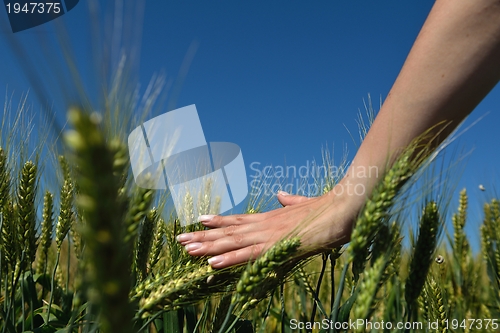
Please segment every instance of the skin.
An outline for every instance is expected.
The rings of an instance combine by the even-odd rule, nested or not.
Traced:
[[[397,78],[365,139],[359,149],[346,175],[331,192],[316,198],[308,198],[280,192],[277,196],[283,208],[260,214],[224,216],[202,216],[198,219],[210,230],[179,235],[178,240],[192,256],[215,256],[208,260],[213,268],[223,268],[251,260],[268,249],[279,240],[292,234],[301,236],[302,248],[305,255],[347,243],[356,217],[380,177],[402,149],[414,139],[438,123],[445,122],[449,125],[440,132],[436,143],[441,142],[479,103],[500,80],[500,0],[437,0],[421,30]],[[376,167],[379,173],[366,178],[366,173],[357,172]],[[364,189],[364,195],[355,195],[353,188]]]

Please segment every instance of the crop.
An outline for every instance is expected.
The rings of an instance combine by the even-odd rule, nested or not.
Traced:
[[[169,193],[137,187],[133,181],[124,135],[135,120],[129,115],[137,101],[127,85],[125,66],[121,62],[99,114],[84,102],[68,108],[68,124],[56,146],[47,147],[49,135],[39,134],[37,147],[30,147],[33,124],[23,101],[11,123],[10,103],[6,103],[0,128],[0,332],[300,332],[498,332],[500,325],[500,197],[484,203],[480,232],[481,252],[475,253],[464,229],[470,218],[467,214],[469,200],[466,189],[460,192],[457,209],[447,224],[448,208],[442,198],[454,196],[443,187],[410,195],[423,170],[428,168],[433,136],[428,133],[407,147],[382,178],[357,217],[350,244],[305,258],[299,256],[300,236],[289,235],[253,261],[243,265],[219,270],[212,269],[205,258],[190,257],[175,239],[184,231],[203,230],[203,225],[194,223],[184,227],[169,201]],[[193,223],[198,214],[219,214],[221,199],[211,193],[213,184],[209,179],[200,193],[187,193],[179,215]],[[251,214],[278,208],[276,199],[258,191],[257,181],[243,213]],[[337,174],[327,173],[310,180],[321,186],[316,196],[332,189],[339,180]],[[151,95],[144,97],[144,113],[149,112],[159,96],[158,79],[150,87]],[[329,151],[323,153],[324,170],[335,164]],[[368,128],[360,119],[360,136],[365,135]],[[407,219],[416,216],[415,233]],[[261,183],[279,182],[264,175]],[[421,212],[413,215],[414,206]],[[344,170],[345,160],[338,169]]]
[[[73,128],[65,135],[68,155],[57,158],[61,175],[58,196],[42,186],[39,163],[29,160],[16,163],[10,158],[8,145],[0,148],[1,296],[1,332],[75,332],[88,331],[111,332],[188,332],[347,331],[468,331],[495,332],[500,311],[500,202],[496,198],[484,205],[484,219],[481,229],[481,254],[472,253],[464,229],[467,219],[468,196],[465,190],[461,191],[457,211],[452,217],[453,232],[448,234],[448,247],[439,238],[445,223],[438,201],[426,199],[423,203],[415,239],[409,247],[402,246],[404,225],[397,221],[403,215],[397,205],[425,155],[419,155],[420,162],[414,163],[416,145],[409,147],[386,174],[367,202],[356,223],[350,245],[328,251],[308,259],[294,258],[301,241],[298,237],[287,238],[247,265],[214,271],[204,259],[187,256],[174,237],[183,230],[175,214],[166,208],[164,196],[152,190],[139,188],[127,179],[129,174],[126,150],[118,138],[108,138],[99,117],[74,108],[68,115]],[[199,207],[194,207],[189,194],[182,214],[193,216],[199,211],[215,212],[219,203],[207,191],[198,195]],[[253,213],[269,206],[269,198],[254,200],[246,211]],[[403,323],[423,326],[397,329],[380,326],[382,321],[389,325]],[[350,321],[360,324],[343,329],[342,324]],[[202,226],[194,223],[188,230],[200,230]]]

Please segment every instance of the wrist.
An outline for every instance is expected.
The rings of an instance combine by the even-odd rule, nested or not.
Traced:
[[[354,209],[361,209],[367,199],[370,195],[378,179],[378,175],[366,176],[357,175],[353,173],[346,175],[329,193],[337,198],[336,200],[343,202]]]

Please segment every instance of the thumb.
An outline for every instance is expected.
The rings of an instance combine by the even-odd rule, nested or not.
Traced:
[[[284,206],[288,206],[298,204],[310,199],[308,197],[297,195],[292,195],[286,192],[282,191],[278,191],[277,196],[279,202]]]

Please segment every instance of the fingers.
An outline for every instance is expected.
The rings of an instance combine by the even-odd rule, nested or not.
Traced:
[[[249,223],[253,223],[261,220],[261,214],[241,214],[237,215],[224,216],[216,215],[202,215],[198,217],[198,221],[204,225],[210,228],[217,228],[229,226],[234,225],[240,225]]]
[[[233,237],[234,241],[238,242],[238,240],[241,236],[246,234],[255,233],[255,224],[248,225],[232,225],[224,228],[220,228],[208,230],[199,231],[183,234],[177,235],[177,240],[181,245],[185,246],[190,243],[203,242],[208,242],[217,240],[226,237]]]
[[[247,233],[240,232],[228,235],[219,238],[213,241],[190,241],[185,246],[186,251],[191,255],[196,256],[217,255],[244,248],[257,244],[265,243],[270,239],[269,234],[259,232]],[[230,229],[229,227],[224,229]]]
[[[220,269],[221,268],[225,268],[230,266],[244,263],[250,260],[254,260],[260,255],[262,254],[265,248],[265,244],[256,244],[241,249],[225,253],[226,254],[216,256],[208,259],[208,263],[214,268]]]
[[[309,210],[305,210],[298,204],[315,203],[309,198],[296,195],[290,195],[285,192],[279,192],[277,197],[281,204],[287,207],[264,213],[223,216],[215,215],[202,215],[197,220],[210,229],[178,235],[177,240],[191,256],[214,256],[208,260],[212,268],[223,268],[253,260],[262,253],[267,247],[272,245],[295,227],[296,223],[287,223],[291,219],[302,220]]]
[[[291,195],[286,192],[282,191],[279,191],[277,195],[278,201],[284,206],[288,206],[297,204],[301,203],[310,199],[310,198],[304,196],[296,195]]]
[[[223,268],[253,260],[263,253],[266,244],[269,240],[269,234],[258,232],[248,232],[247,226],[230,226],[225,228],[202,231],[179,235],[177,239],[190,255],[197,256],[216,255],[208,260],[209,264],[214,268]]]

